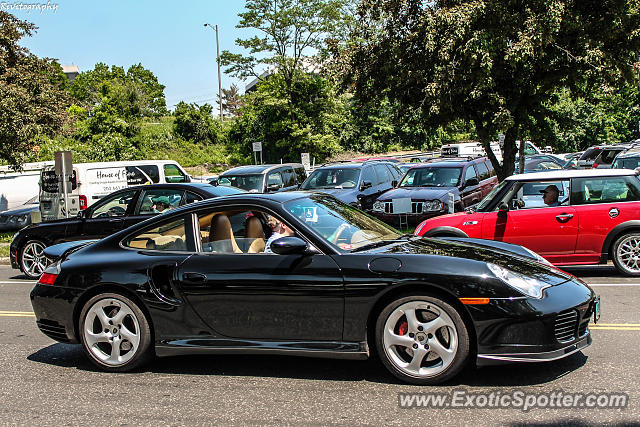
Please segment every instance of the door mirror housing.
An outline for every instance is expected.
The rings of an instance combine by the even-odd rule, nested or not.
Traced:
[[[469,178],[465,183],[465,187],[475,186],[479,185],[479,181],[478,178]]]
[[[281,187],[277,184],[271,184],[267,186],[267,192],[275,192],[279,191]]]
[[[391,183],[392,187],[395,188],[398,186],[398,182],[397,180],[393,180]]]
[[[77,214],[77,218],[82,219],[86,218],[86,210],[80,210]]]
[[[361,191],[372,187],[372,182],[368,181],[364,181],[361,183],[360,190]]]
[[[509,210],[509,207],[507,203],[503,202],[499,205],[498,210],[498,216],[502,217],[506,217]]]
[[[270,246],[272,252],[276,254],[282,255],[303,254],[308,250],[308,244],[304,240],[298,237],[292,236],[279,238],[273,241]]]

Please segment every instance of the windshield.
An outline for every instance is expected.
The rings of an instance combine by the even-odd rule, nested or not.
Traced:
[[[262,192],[263,175],[259,174],[253,175],[227,175],[223,176],[218,179],[218,186],[231,186],[235,187],[251,192]]]
[[[457,186],[461,175],[462,169],[457,167],[423,167],[419,168],[410,169],[406,174],[399,187],[453,187]]]
[[[484,198],[479,203],[476,208],[476,211],[481,212],[485,212],[488,206],[496,195],[507,185],[507,181],[504,181],[492,189],[492,191]]]
[[[284,204],[286,210],[298,218],[328,242],[333,245],[345,250],[353,251],[375,243],[398,239],[402,234],[393,228],[340,201],[333,197],[319,194],[310,197],[293,200]]]
[[[314,189],[345,188],[355,188],[359,179],[360,169],[358,168],[328,168],[324,169],[319,169],[314,171],[303,184],[301,188],[305,190]]]

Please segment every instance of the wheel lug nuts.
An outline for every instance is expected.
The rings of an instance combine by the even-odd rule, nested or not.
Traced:
[[[413,344],[413,348],[416,349],[418,348],[418,345],[417,344]]]
[[[433,338],[433,335],[432,334],[428,334],[428,338],[431,339]]]
[[[409,333],[409,337],[412,338],[414,338],[415,335],[413,333]]]
[[[427,343],[426,345],[425,343],[424,348],[428,350],[429,349],[429,345]]]
[[[418,326],[418,328],[416,328],[420,331],[423,331],[423,327],[422,326]]]

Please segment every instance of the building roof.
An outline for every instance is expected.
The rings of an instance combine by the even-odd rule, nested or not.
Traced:
[[[79,69],[77,65],[62,65],[62,67],[63,73],[67,74],[68,73],[80,73]]]

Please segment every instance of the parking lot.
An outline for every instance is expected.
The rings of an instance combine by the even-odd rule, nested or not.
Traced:
[[[602,317],[597,326],[592,327],[593,345],[581,352],[562,360],[551,363],[470,369],[444,386],[428,388],[400,384],[373,361],[350,361],[267,356],[238,356],[182,357],[157,360],[141,372],[115,375],[98,372],[84,357],[79,346],[56,343],[43,335],[36,326],[28,296],[33,284],[7,266],[0,266],[0,384],[0,424],[80,424],[97,423],[129,425],[172,424],[325,424],[370,425],[415,424],[493,424],[536,425],[561,422],[594,425],[609,423],[636,422],[640,417],[640,386],[638,382],[640,334],[640,280],[621,277],[612,266],[567,269],[592,285],[602,298]],[[399,409],[398,393],[450,392],[461,389],[474,393],[512,393],[517,390],[529,393],[560,391],[564,393],[627,393],[629,398],[626,409],[585,408],[508,409],[466,408],[427,408]]]

